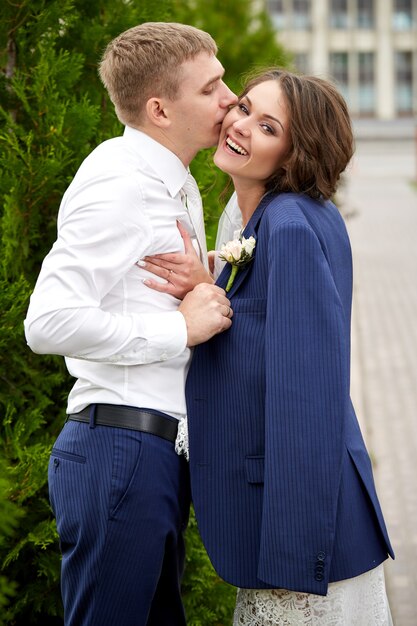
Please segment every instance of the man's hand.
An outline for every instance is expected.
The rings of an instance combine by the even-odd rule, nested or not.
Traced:
[[[205,283],[212,284],[214,280],[204,267],[197,255],[187,230],[182,226],[180,222],[176,222],[184,243],[184,253],[167,253],[146,257],[138,264],[148,271],[166,280],[166,283],[162,283],[149,279],[143,281],[147,286],[157,291],[169,294],[181,299],[199,283]]]
[[[185,296],[178,309],[183,315],[186,322],[188,338],[186,343],[190,347],[202,343],[219,333],[229,329],[232,323],[231,319],[233,312],[230,306],[230,302],[226,296],[224,290],[217,286],[201,283]]]

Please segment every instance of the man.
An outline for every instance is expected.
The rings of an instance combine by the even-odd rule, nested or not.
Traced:
[[[125,128],[124,135],[102,143],[84,161],[63,198],[58,217],[58,238],[43,264],[31,301],[25,325],[28,344],[35,352],[65,355],[69,372],[77,379],[68,399],[68,419],[53,449],[49,469],[50,498],[57,520],[62,553],[62,590],[66,626],[174,626],[186,624],[180,596],[180,582],[184,561],[183,533],[188,519],[189,487],[186,462],[175,454],[174,445],[178,422],[185,414],[184,385],[191,347],[230,327],[231,308],[223,290],[211,284],[206,272],[195,281],[207,280],[182,300],[147,288],[143,257],[159,252],[182,251],[184,247],[177,221],[196,239],[195,246],[205,262],[201,207],[192,206],[192,193],[181,190],[189,179],[188,165],[199,150],[216,144],[222,121],[235,96],[222,81],[224,70],[216,56],[216,46],[210,35],[187,25],[148,22],[124,32],[107,46],[99,72]]]

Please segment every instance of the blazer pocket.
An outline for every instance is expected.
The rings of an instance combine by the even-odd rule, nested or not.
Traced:
[[[248,483],[257,484],[264,484],[264,456],[247,456],[245,459],[245,468],[246,478]]]

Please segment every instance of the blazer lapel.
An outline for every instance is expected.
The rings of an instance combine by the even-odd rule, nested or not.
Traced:
[[[271,201],[273,197],[272,194],[266,194],[262,199],[243,231],[242,236],[246,238],[246,239],[252,236],[256,239],[260,220],[266,207]],[[238,270],[231,288],[227,295],[230,298],[237,290],[247,276],[254,261],[254,259],[243,268]],[[216,282],[217,285],[225,289],[231,272],[231,264],[226,263]],[[256,254],[256,245],[253,251],[253,258]]]

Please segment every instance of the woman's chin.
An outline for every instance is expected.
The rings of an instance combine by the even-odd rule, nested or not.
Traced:
[[[213,156],[213,161],[217,166],[218,164],[218,163],[221,159],[221,157],[220,153],[221,149],[220,145],[219,145],[216,150]]]
[[[220,148],[218,148],[215,153],[213,157],[213,161],[216,166],[221,170],[226,173],[230,174],[233,169],[233,165],[230,161],[230,159],[225,158],[225,155],[220,152]]]

